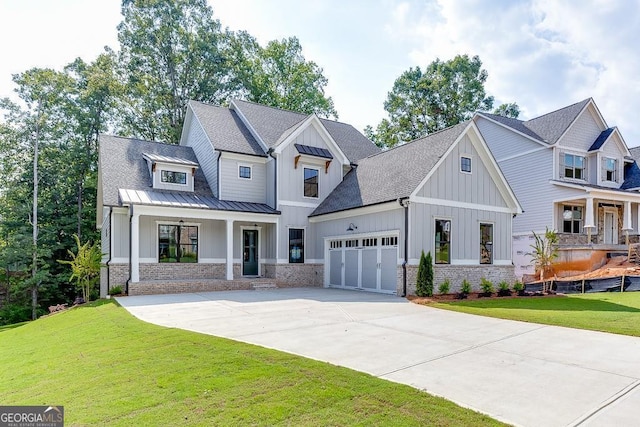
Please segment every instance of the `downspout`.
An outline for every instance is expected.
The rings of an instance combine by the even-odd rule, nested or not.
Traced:
[[[107,295],[109,295],[110,287],[110,263],[112,260],[112,247],[111,243],[112,239],[111,239],[113,231],[112,227],[111,226],[112,212],[113,208],[111,205],[109,208],[108,221],[109,219],[109,258],[105,263],[107,271]]]
[[[407,275],[408,253],[408,232],[409,224],[408,217],[409,197],[402,197],[398,199],[399,204],[404,208],[404,257],[402,265],[403,271],[403,288],[402,297],[406,297],[407,293]]]
[[[274,161],[274,204],[273,208],[277,210],[278,204],[278,199],[277,195],[278,185],[278,176],[277,163],[277,159],[274,155],[274,149],[270,147],[267,153]]]
[[[129,287],[129,284],[131,280],[132,270],[132,228],[133,208],[133,204],[131,204],[129,208],[130,208],[129,217],[129,270],[128,278],[126,282],[125,288],[125,292],[128,296]]]

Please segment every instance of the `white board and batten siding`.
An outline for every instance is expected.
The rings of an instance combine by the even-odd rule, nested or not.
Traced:
[[[451,221],[451,264],[480,264],[480,224],[491,224],[493,228],[493,263],[507,264],[511,259],[512,209],[495,181],[482,157],[468,136],[464,136],[453,148],[428,180],[416,193],[415,199],[409,206],[410,225],[412,232],[409,238],[409,259],[412,264],[418,261],[422,250],[434,253],[435,241],[435,220],[440,219]],[[461,157],[471,158],[471,173],[461,171]]]
[[[343,175],[342,166],[338,160],[338,153],[331,152],[334,158],[326,169],[326,163],[327,159],[305,155],[301,156],[295,168],[295,158],[300,155],[293,144],[298,144],[321,148],[331,151],[334,150],[324,140],[314,126],[310,125],[283,149],[278,158],[278,198],[282,203],[293,202],[312,204],[317,205],[328,196],[335,187],[341,182]],[[304,167],[318,170],[318,198],[304,197]]]
[[[219,162],[221,183],[220,188],[220,200],[241,201],[259,203],[267,203],[267,170],[264,158],[257,158],[254,156],[246,156],[234,155],[230,157],[224,152]],[[251,168],[250,178],[241,178],[239,174],[239,168],[242,166]]]
[[[181,140],[181,143],[192,148],[197,158],[201,169],[204,174],[207,181],[214,196],[219,197],[218,190],[218,160],[219,152],[215,151],[204,130],[198,121],[188,109],[188,120],[189,126],[187,136]]]
[[[129,252],[129,217],[127,212],[118,212],[114,209],[112,213],[112,227],[111,231],[112,241],[112,250],[111,255],[112,259],[121,260],[126,259],[128,262]]]

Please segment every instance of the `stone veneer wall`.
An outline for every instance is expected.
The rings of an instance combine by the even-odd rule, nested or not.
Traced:
[[[455,293],[460,291],[461,285],[464,279],[468,280],[471,285],[474,292],[480,291],[480,282],[482,278],[492,281],[496,290],[499,282],[504,280],[511,285],[516,281],[515,270],[513,265],[506,266],[486,265],[434,265],[434,293],[438,293],[438,287],[447,277],[450,282],[450,293]],[[418,266],[407,266],[407,295],[415,295]]]
[[[323,287],[324,264],[263,264],[263,277],[275,279],[278,287]]]

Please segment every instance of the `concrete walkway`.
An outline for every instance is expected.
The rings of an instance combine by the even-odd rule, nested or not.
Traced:
[[[398,297],[351,291],[301,288],[263,291],[239,291],[131,297],[118,298],[119,303],[138,318],[155,324],[195,331],[259,345],[347,367],[393,381],[410,385],[513,424],[525,426],[632,426],[640,424],[640,338],[488,318],[445,311],[417,305]]]

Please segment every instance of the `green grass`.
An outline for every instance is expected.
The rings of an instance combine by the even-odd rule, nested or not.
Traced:
[[[630,292],[626,293],[600,293],[560,296],[554,297],[526,297],[510,298],[476,299],[452,302],[440,302],[432,304],[433,307],[492,317],[584,329],[636,336],[640,336],[640,292]]]
[[[343,425],[431,425],[436,426],[481,425],[502,425],[495,420],[407,386],[381,380],[369,375],[300,357],[220,338],[147,324],[134,318],[114,302],[96,304],[60,313],[0,333],[0,401],[4,405],[61,405],[65,407],[65,425],[107,425],[111,426],[152,425],[287,425],[295,426]]]

